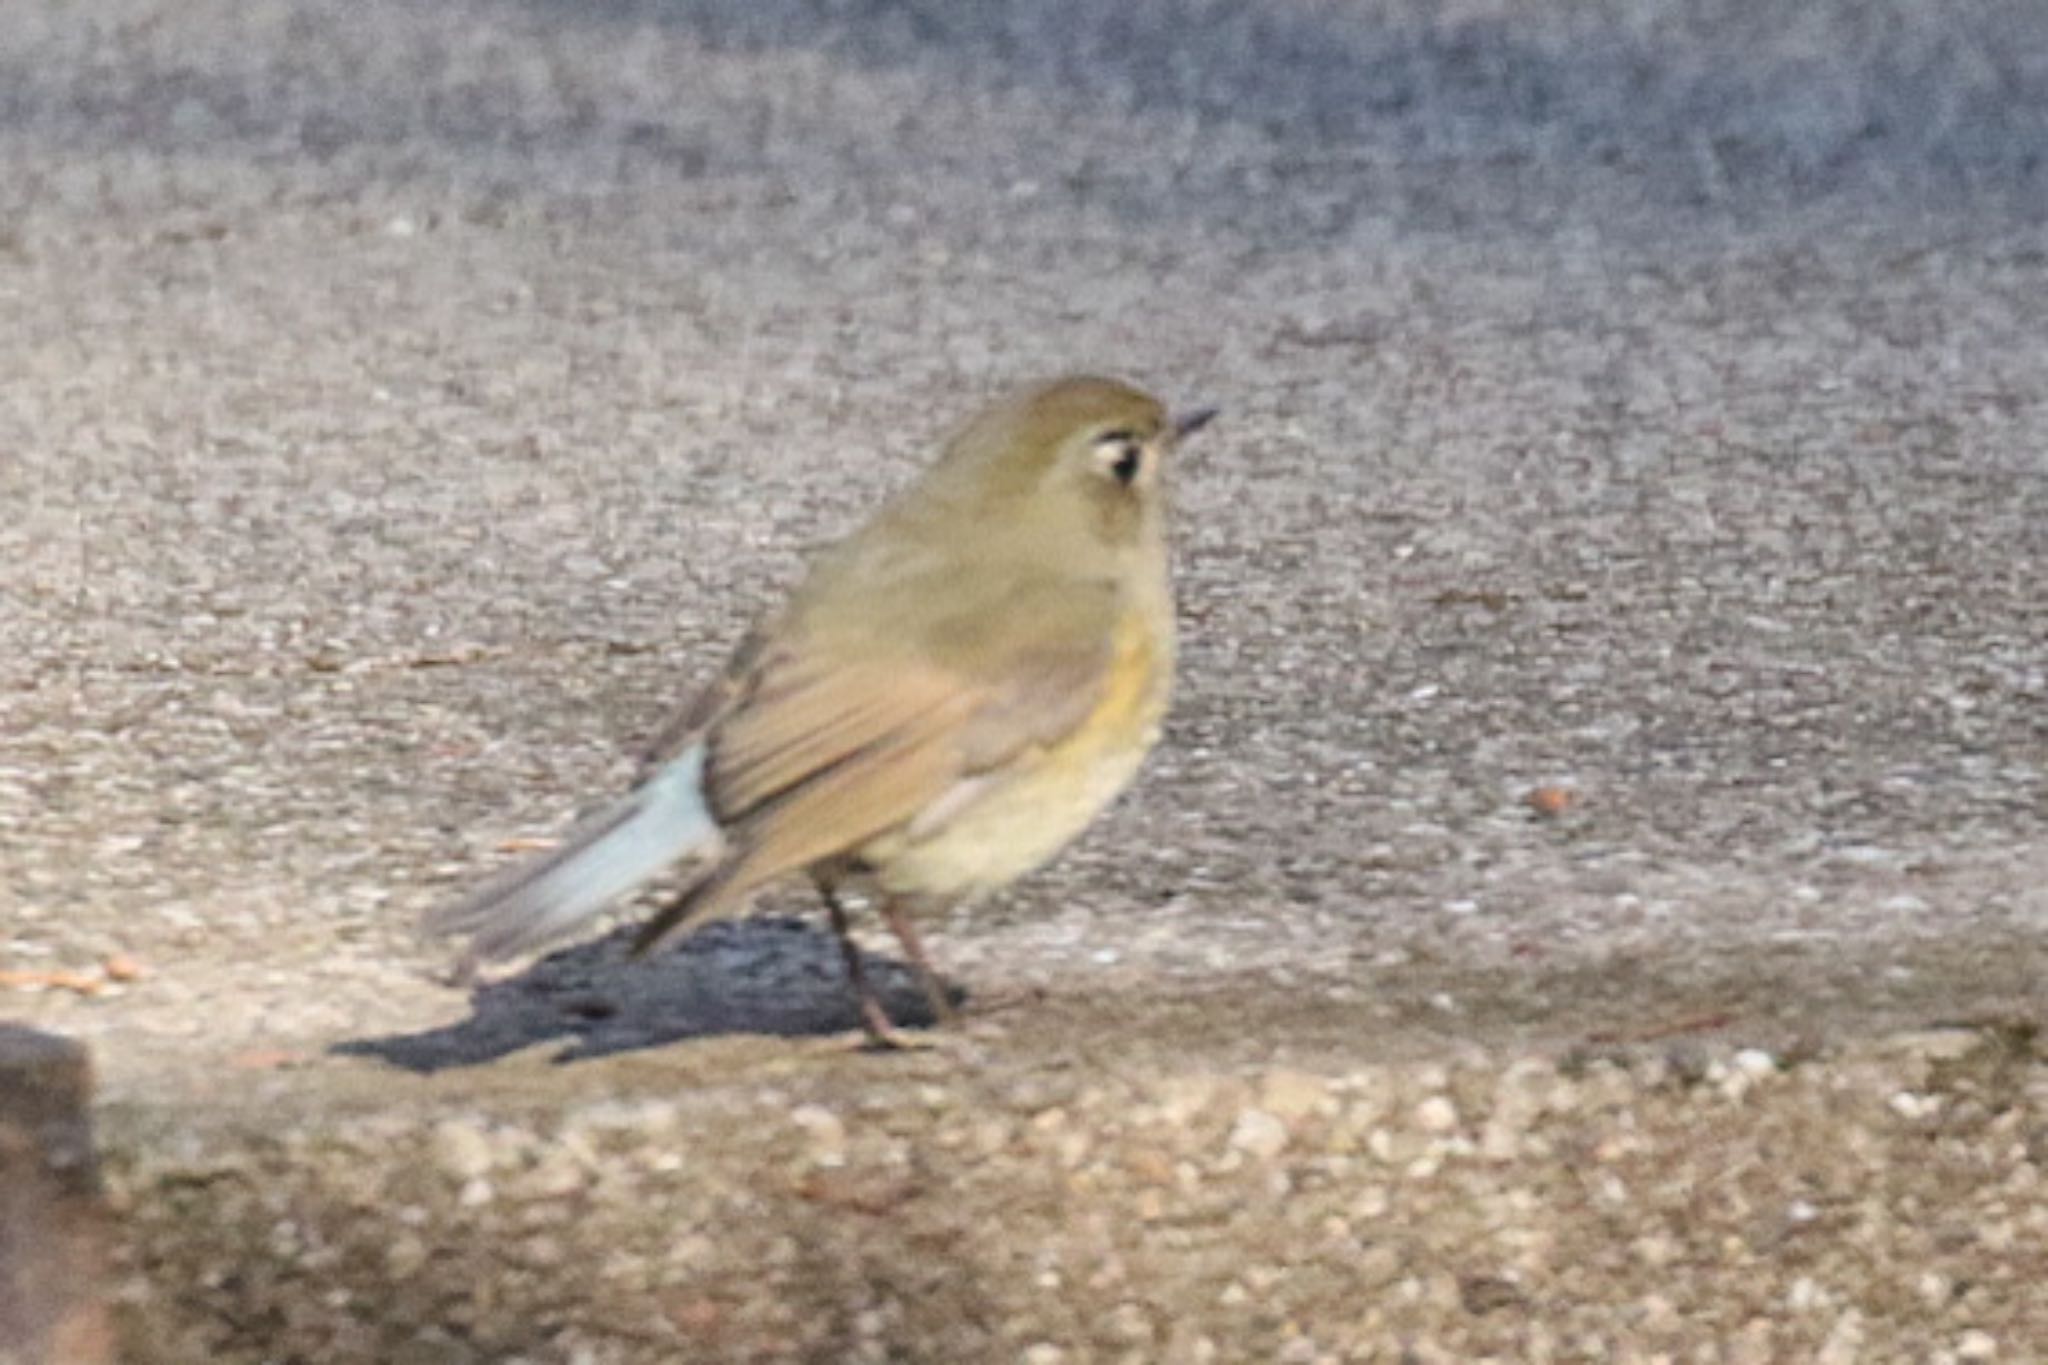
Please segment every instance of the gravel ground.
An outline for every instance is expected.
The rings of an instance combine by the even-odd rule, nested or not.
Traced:
[[[2029,1],[1214,3],[1041,4],[38,0],[9,6],[0,78],[0,1010],[97,1047],[129,1356],[138,1361],[2044,1360],[2048,1060],[2036,1035],[2048,957],[2048,560],[2048,13]],[[1135,793],[1053,869],[930,935],[976,1021],[950,1048],[901,1058],[853,1052],[833,950],[799,893],[640,967],[607,938],[462,991],[411,921],[622,778],[632,752],[824,540],[912,473],[959,414],[1023,376],[1104,367],[1227,415],[1177,473],[1185,674],[1167,743]]]

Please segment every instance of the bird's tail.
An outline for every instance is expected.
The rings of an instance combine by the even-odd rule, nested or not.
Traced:
[[[700,744],[660,768],[625,797],[578,823],[546,857],[507,870],[462,900],[430,913],[424,926],[430,933],[470,938],[462,969],[533,949],[584,926],[618,900],[688,855],[720,852],[724,842],[702,794],[704,752]]]

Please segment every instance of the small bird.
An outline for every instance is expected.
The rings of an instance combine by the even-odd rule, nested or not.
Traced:
[[[806,872],[822,893],[867,1038],[879,1048],[904,1045],[867,980],[840,893],[845,884],[868,889],[911,963],[937,1020],[950,1022],[954,1010],[925,953],[912,917],[995,890],[1047,861],[1128,785],[1160,735],[1176,654],[1165,525],[1165,461],[1179,443],[1214,418],[1214,408],[1172,418],[1154,397],[1111,378],[1067,377],[1028,388],[982,411],[954,435],[937,461],[859,530],[822,553],[784,607],[745,638],[722,676],[658,735],[629,794],[578,823],[556,848],[429,917],[431,931],[469,937],[466,966],[527,951],[576,930],[673,865],[691,859],[684,886],[637,934],[636,956],[744,907],[752,892],[787,873]]]

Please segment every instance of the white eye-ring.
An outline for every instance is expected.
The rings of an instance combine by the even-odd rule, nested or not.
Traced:
[[[1128,486],[1134,482],[1143,467],[1144,447],[1133,433],[1119,431],[1104,435],[1095,443],[1095,452],[1106,470],[1121,485]]]

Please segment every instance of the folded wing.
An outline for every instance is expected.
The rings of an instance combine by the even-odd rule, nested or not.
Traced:
[[[968,784],[985,788],[990,774],[1023,750],[1053,744],[1087,718],[1108,681],[1117,600],[1108,584],[1016,584],[998,601],[928,620],[916,630],[892,634],[792,631],[756,649],[744,673],[731,680],[724,711],[706,722],[704,795],[727,840],[728,855],[705,881],[647,925],[637,945],[643,950],[739,905],[750,890],[779,876],[847,855],[882,835],[919,821],[918,837],[928,836],[960,802],[947,799]]]

